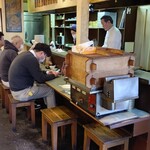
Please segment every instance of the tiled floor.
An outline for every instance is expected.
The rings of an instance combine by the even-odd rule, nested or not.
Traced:
[[[41,114],[40,110],[36,110],[36,126],[34,129],[32,128],[31,127],[30,121],[27,120],[26,114],[26,110],[21,108],[22,109],[17,110],[17,132],[13,132],[11,129],[11,125],[8,118],[8,114],[7,114],[5,109],[2,109],[1,104],[1,100],[0,103],[0,150],[51,150],[50,137],[50,126],[48,129],[48,137],[49,141],[48,143],[44,143],[42,142],[41,131]],[[67,130],[65,141],[62,141],[58,139],[59,140],[58,145],[58,149],[61,150],[71,150],[70,132],[69,131],[71,130]],[[83,148],[83,129],[80,127],[78,127],[78,141],[77,150],[82,150]]]
[[[0,101],[0,150],[51,150],[51,143],[50,138],[51,140],[50,133],[50,126],[48,129],[48,139],[49,139],[48,143],[44,143],[42,142],[41,129],[41,114],[40,110],[36,110],[36,127],[33,129],[31,126],[30,120],[29,122],[27,119],[26,114],[26,110],[24,109],[17,109],[17,132],[13,132],[11,129],[11,125],[8,118],[8,114],[7,114],[5,109],[1,107],[1,99]],[[58,150],[71,150],[71,146],[70,131],[70,126],[67,126],[67,133],[64,141],[61,141],[58,136]],[[82,127],[78,125],[77,140],[77,150],[82,150],[83,148],[83,138],[84,140],[83,133],[83,129]],[[142,136],[136,143],[134,140],[131,141],[129,150],[141,150],[141,148],[136,146],[138,141],[139,143],[144,140]],[[99,149],[97,145],[92,142],[90,150],[97,150]],[[144,145],[141,144],[143,148],[144,150],[145,148],[146,143],[144,141]],[[110,150],[120,150],[120,148],[113,148]]]
[[[8,119],[8,115],[5,110],[6,109],[1,109],[1,106],[0,109],[0,143],[2,150],[38,150],[42,150],[42,149],[46,150],[50,149],[49,145],[43,143],[41,137],[41,129],[39,125],[37,125],[35,129],[32,129],[31,126],[30,122],[27,120],[25,110],[21,109],[20,108],[17,112],[17,132],[13,132],[11,129],[11,125]]]

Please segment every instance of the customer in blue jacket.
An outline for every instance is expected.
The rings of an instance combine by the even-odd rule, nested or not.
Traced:
[[[9,70],[9,79],[10,89],[12,94],[15,99],[22,101],[27,101],[33,99],[45,98],[48,109],[49,107],[53,107],[56,105],[54,93],[53,89],[46,85],[45,82],[53,79],[58,76],[59,73],[54,71],[53,71],[46,73],[47,72],[41,70],[40,67],[39,62],[43,62],[45,60],[46,56],[51,56],[51,51],[48,45],[47,45],[43,43],[37,43],[34,48],[29,51],[25,52],[22,53],[17,56],[12,63]]]
[[[1,54],[0,57],[0,68],[1,80],[4,85],[8,87],[9,87],[8,74],[9,68],[11,64],[14,59],[18,54],[18,53],[23,47],[23,40],[20,36],[16,35],[12,37],[10,42],[6,40],[5,41],[4,45],[4,49]]]

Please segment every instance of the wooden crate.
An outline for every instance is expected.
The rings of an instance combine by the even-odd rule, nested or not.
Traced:
[[[76,53],[69,51],[66,57],[66,61],[65,59],[66,65],[66,76],[84,85],[89,88],[91,88],[94,86],[98,87],[102,87],[103,85],[103,81],[105,77],[109,76],[124,75],[129,74],[133,75],[134,74],[134,70],[133,70],[135,62],[135,57],[133,53],[125,53],[125,52],[121,50],[105,48],[97,47],[96,53],[91,55],[87,55]]]

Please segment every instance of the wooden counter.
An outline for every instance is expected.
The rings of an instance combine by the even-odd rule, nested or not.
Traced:
[[[31,46],[31,43],[24,43],[24,50],[27,51],[31,48],[32,44]]]
[[[112,129],[117,128],[125,127],[130,125],[132,126],[132,130],[131,132],[133,137],[139,136],[140,135],[147,134],[147,138],[146,140],[147,144],[146,146],[146,150],[150,150],[150,115],[149,115],[145,117],[141,117],[128,120],[120,122],[113,124],[107,126]],[[77,109],[80,110],[80,114],[81,112],[88,116],[89,117],[95,122],[95,121],[103,125],[103,124],[100,119],[100,118],[94,116],[90,114],[77,105],[71,101],[70,95],[69,95],[63,91],[65,90],[59,85],[63,85],[66,84],[66,83],[63,76],[61,76],[53,80],[49,81],[46,82],[46,84],[50,86],[52,88],[58,93],[66,99],[72,105]],[[83,115],[78,114],[80,118]],[[83,119],[82,117],[81,119]]]
[[[140,81],[144,84],[150,85],[150,72],[145,71],[141,70],[136,70],[135,72],[135,76],[139,77]]]
[[[56,65],[57,68],[61,69],[64,61],[65,61],[65,57],[67,54],[67,52],[66,51],[60,52],[56,51],[52,51],[52,62],[55,66]]]

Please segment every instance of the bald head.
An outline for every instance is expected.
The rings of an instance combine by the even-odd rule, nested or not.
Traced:
[[[20,36],[16,35],[11,38],[11,42],[19,51],[22,44],[23,46],[23,40]]]

